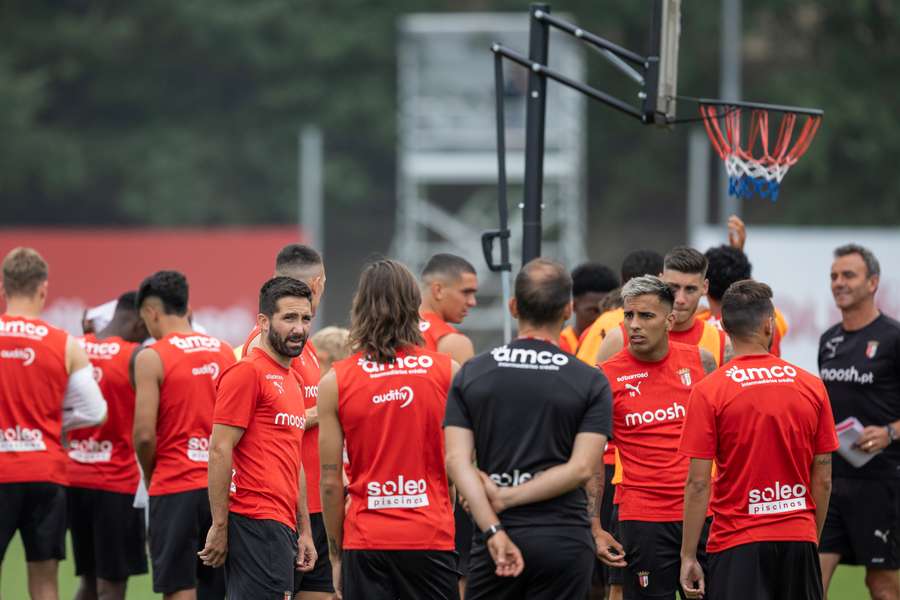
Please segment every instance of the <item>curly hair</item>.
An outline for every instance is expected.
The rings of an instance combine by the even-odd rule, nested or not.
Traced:
[[[708,296],[713,300],[720,301],[728,287],[735,282],[751,278],[752,272],[752,266],[744,252],[739,249],[724,245],[708,249],[705,254],[708,261],[707,278],[709,282]]]

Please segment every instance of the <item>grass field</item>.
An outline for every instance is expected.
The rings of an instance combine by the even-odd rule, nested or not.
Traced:
[[[18,534],[7,551],[0,578],[0,597],[4,600],[24,600],[28,599],[24,559],[24,552]],[[839,567],[832,584],[829,600],[860,600],[868,597],[863,582],[863,572],[861,568],[851,567]],[[77,581],[74,575],[74,565],[71,559],[71,547],[68,551],[69,559],[60,564],[60,600],[70,600],[74,595],[77,585]],[[147,600],[161,597],[152,593],[150,575],[130,578],[127,596],[128,600]]]

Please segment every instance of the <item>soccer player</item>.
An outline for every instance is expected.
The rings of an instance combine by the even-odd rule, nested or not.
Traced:
[[[695,317],[700,300],[707,293],[709,283],[706,277],[708,262],[705,256],[695,249],[687,247],[675,247],[666,255],[661,279],[671,287],[675,296],[674,314],[675,320],[669,335],[671,341],[700,346],[710,352],[715,358],[718,366],[730,361],[732,353],[731,345],[724,332],[712,325]],[[624,348],[624,333],[621,327],[608,332],[598,352],[598,362],[603,362]]]
[[[321,372],[323,377],[330,370],[335,362],[345,359],[350,355],[349,334],[349,330],[331,325],[320,330],[310,338],[310,343],[314,344],[317,353],[317,357]]]
[[[632,279],[623,286],[624,323],[629,341],[627,347],[600,366],[613,388],[613,428],[622,465],[623,479],[616,487],[618,506],[618,533],[628,562],[623,578],[625,598],[674,598],[679,586],[681,532],[684,483],[688,469],[688,459],[678,454],[678,444],[692,386],[717,367],[710,353],[696,346],[671,342],[667,335],[674,322],[674,296],[669,286],[655,276],[643,276]]]
[[[214,567],[225,565],[228,598],[241,599],[292,598],[295,570],[310,571],[316,560],[305,499],[300,495],[301,463],[301,443],[305,421],[302,382],[291,366],[292,359],[300,355],[307,340],[312,319],[312,292],[305,283],[289,277],[276,277],[266,282],[260,289],[258,323],[261,331],[260,342],[249,355],[227,369],[219,378],[210,448],[209,475],[209,493],[212,524],[200,557],[206,565]]]
[[[838,562],[861,565],[866,567],[865,582],[872,598],[896,600],[900,597],[898,570],[900,566],[900,513],[898,507],[900,492],[900,443],[895,442],[900,432],[900,322],[878,311],[875,300],[880,280],[880,265],[873,253],[865,247],[849,244],[835,249],[831,272],[831,290],[842,320],[821,335],[818,358],[820,375],[828,391],[834,416],[839,423],[850,417],[858,419],[865,428],[857,444],[858,449],[876,456],[857,469],[839,455],[835,456],[833,492],[819,551],[826,590]]]
[[[19,247],[8,252],[2,263],[2,289],[7,309],[0,317],[0,432],[0,533],[0,563],[13,536],[19,530],[25,550],[29,592],[32,600],[56,600],[58,596],[58,561],[65,558],[66,499],[66,458],[61,438],[64,430],[96,425],[105,419],[107,406],[93,377],[89,359],[77,342],[64,331],[49,325],[40,318],[48,293],[48,265],[34,249]]]
[[[573,282],[573,305],[574,323],[564,328],[560,340],[560,348],[573,355],[577,353],[582,336],[601,314],[601,304],[607,294],[619,287],[618,276],[608,267],[598,263],[585,263],[575,268],[571,274]]]
[[[313,343],[307,341],[301,354],[292,360],[292,365],[304,383],[305,431],[302,442],[305,489],[313,536],[316,546],[318,558],[313,569],[308,572],[297,571],[295,575],[295,590],[298,600],[328,600],[334,592],[328,560],[327,544],[322,514],[319,486],[318,431],[318,385],[321,375],[316,349]],[[289,244],[280,250],[275,261],[274,276],[286,276],[305,283],[312,291],[312,312],[314,317],[325,290],[326,278],[324,263],[320,254],[313,248],[300,244]],[[260,341],[260,330],[258,325],[249,335],[243,347],[243,355],[247,355]]]
[[[603,312],[587,329],[581,337],[580,343],[577,353],[578,358],[589,365],[594,366],[599,363],[598,354],[601,344],[608,332],[620,327],[623,320],[623,310],[620,302],[615,302],[613,306]],[[658,275],[662,273],[663,267],[663,256],[653,250],[638,250],[628,254],[623,261],[620,272],[622,284],[627,283],[631,278],[647,275]],[[606,299],[610,299],[609,294]]]
[[[441,427],[451,379],[457,368],[450,356],[422,348],[418,309],[422,298],[416,280],[406,267],[392,260],[379,260],[364,268],[351,308],[351,344],[355,354],[336,363],[320,384],[320,447],[322,500],[336,588],[345,600],[455,599],[458,595],[452,509],[444,460],[444,447]],[[349,460],[349,507],[345,516],[342,471],[342,451],[345,441]]]
[[[824,385],[818,378],[768,352],[775,327],[771,288],[763,283],[747,280],[733,284],[722,297],[723,325],[734,343],[736,356],[727,367],[716,370],[693,388],[679,450],[691,460],[685,491],[681,583],[689,597],[730,600],[735,598],[809,600],[822,599],[822,583],[816,547],[828,507],[831,475],[831,452],[838,448],[833,418]],[[711,508],[713,516],[707,547],[709,566],[705,575],[698,560],[698,544],[709,507],[711,468],[714,460],[718,469]]]
[[[470,309],[476,306],[476,295],[478,288],[477,274],[474,267],[464,258],[450,254],[436,254],[430,258],[423,269],[421,276],[422,286],[422,301],[419,313],[421,317],[420,328],[426,349],[447,354],[461,365],[474,355],[474,346],[468,337],[458,332],[450,323],[457,324],[462,323]]]
[[[160,271],[144,279],[138,290],[136,304],[150,335],[158,341],[137,353],[134,369],[136,400],[133,443],[149,489],[149,546],[152,564],[153,589],[167,600],[191,600],[198,595],[215,598],[224,597],[224,577],[222,571],[204,566],[197,556],[211,523],[207,486],[208,453],[217,377],[235,361],[232,349],[219,339],[193,331],[188,318],[188,281],[178,271]]]
[[[72,431],[68,437],[68,464],[69,484],[67,502],[76,573],[81,579],[77,599],[82,600],[124,600],[129,576],[147,573],[144,511],[133,508],[133,497],[140,479],[132,437],[135,405],[130,369],[135,354],[149,335],[135,304],[136,292],[130,291],[118,297],[111,320],[98,333],[85,335],[80,341],[92,364],[94,376],[108,404],[108,419],[102,426]]]
[[[517,598],[584,598],[589,591],[594,564],[595,548],[589,515],[598,515],[603,476],[600,458],[610,430],[610,387],[602,373],[561,351],[557,344],[564,322],[571,316],[571,277],[562,265],[540,257],[526,264],[515,279],[515,296],[510,303],[511,314],[518,320],[519,338],[469,360],[455,378],[448,399],[445,431],[449,474],[467,500],[483,538],[472,549],[466,600]],[[590,480],[594,486],[589,502],[584,487]],[[470,460],[474,449],[483,478]]]

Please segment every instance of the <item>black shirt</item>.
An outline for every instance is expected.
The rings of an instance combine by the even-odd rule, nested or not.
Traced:
[[[467,362],[456,375],[449,392],[445,425],[473,429],[478,467],[500,486],[519,486],[549,468],[566,463],[571,455],[576,435],[583,432],[610,435],[611,393],[608,381],[602,373],[546,341],[535,339],[520,339],[477,356]],[[578,488],[563,495],[543,502],[511,508],[499,515],[504,526],[588,526],[585,490]]]
[[[818,357],[819,373],[828,391],[836,424],[853,415],[865,426],[883,426],[900,419],[900,322],[881,314],[871,323],[858,331],[845,331],[840,323],[827,330],[821,337]],[[900,439],[861,468],[854,468],[836,453],[834,457],[833,475],[837,477],[876,478],[900,478]]]

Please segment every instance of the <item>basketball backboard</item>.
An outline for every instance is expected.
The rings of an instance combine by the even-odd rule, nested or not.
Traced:
[[[681,30],[681,0],[653,0],[653,19],[651,31],[651,45],[649,55],[651,59],[649,66],[646,86],[645,113],[655,124],[664,125],[672,123],[676,116],[676,105],[679,41]],[[659,57],[654,62],[652,57]]]

